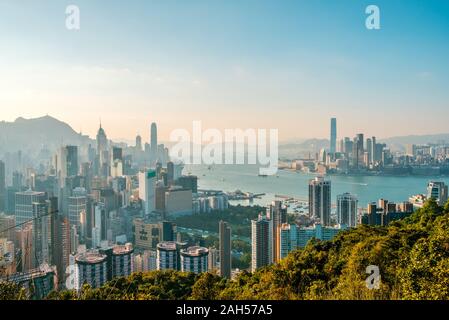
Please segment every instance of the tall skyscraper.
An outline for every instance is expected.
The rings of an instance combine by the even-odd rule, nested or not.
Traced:
[[[150,151],[151,160],[156,162],[157,158],[157,152],[158,144],[157,146],[158,141],[157,136],[157,127],[156,123],[153,122],[151,125],[151,132]]]
[[[264,215],[260,214],[257,220],[252,220],[251,223],[252,256],[251,263],[251,268],[253,272],[259,268],[265,266],[267,266],[273,263],[273,252],[272,248],[273,244],[272,224],[273,222]]]
[[[145,213],[148,214],[155,210],[155,199],[156,177],[156,170],[149,170],[145,172],[139,172],[139,198],[142,200]]]
[[[32,204],[33,216],[33,255],[34,267],[38,267],[42,264],[50,263],[50,254],[49,239],[51,239],[51,234],[49,229],[50,225],[48,205],[47,202],[35,202]]]
[[[357,197],[349,193],[345,193],[337,196],[337,219],[339,224],[343,224],[349,227],[355,227],[357,224],[357,208],[358,202]]]
[[[282,224],[287,222],[287,208],[281,203],[283,202],[275,199],[267,208],[267,215],[268,219],[272,220],[272,224],[273,230],[272,229],[273,241],[273,258],[274,262],[278,262],[281,258],[280,249],[280,229]]]
[[[445,205],[448,200],[448,186],[443,182],[438,182],[432,181],[428,183],[427,190],[427,197],[430,198],[434,198],[437,203],[441,206]]]
[[[170,161],[168,162],[167,163],[167,185],[172,185],[174,181],[174,175],[175,177],[174,168],[174,163]]]
[[[337,122],[336,118],[331,118],[331,123],[330,142],[330,153],[333,154],[336,152],[337,136]]]
[[[223,221],[219,221],[219,252],[220,260],[219,258],[220,264],[220,276],[230,279],[231,277],[231,260],[232,262],[231,255],[231,229],[229,225]]]
[[[34,218],[33,213],[33,203],[43,203],[47,199],[47,195],[43,192],[37,192],[30,190],[23,192],[17,192],[15,195],[15,206],[16,224],[22,224],[26,222],[26,221],[30,221]]]
[[[331,182],[321,177],[317,177],[309,181],[309,214],[311,218],[318,219],[323,226],[330,226],[331,200]]]
[[[81,216],[83,212],[85,213],[87,209],[86,204],[87,206],[87,196],[85,188],[75,188],[72,196],[68,198],[68,215],[69,221],[71,226],[76,226],[79,234],[85,236],[86,230],[81,231]]]
[[[0,213],[4,211],[5,210],[6,194],[6,177],[5,164],[4,162],[0,160]]]

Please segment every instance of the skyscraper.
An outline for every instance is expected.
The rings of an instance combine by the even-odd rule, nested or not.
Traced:
[[[145,172],[139,172],[139,198],[142,200],[145,213],[148,214],[155,210],[155,199],[156,177],[156,170],[149,170]]]
[[[273,258],[274,262],[278,262],[281,258],[280,249],[280,229],[282,224],[287,222],[287,207],[283,206],[282,201],[274,200],[267,208],[267,215],[268,219],[272,220],[272,224],[273,230],[272,229],[273,240],[273,244],[272,248],[273,252]]]
[[[223,221],[219,221],[219,250],[220,260],[219,258],[220,264],[220,276],[230,279],[231,277],[231,229],[227,223]]]
[[[337,220],[339,224],[343,224],[349,227],[355,227],[357,224],[357,208],[358,202],[357,197],[349,193],[345,193],[337,196]]]
[[[47,201],[47,195],[43,192],[37,192],[30,190],[23,192],[17,192],[15,195],[15,206],[16,224],[22,224],[26,222],[26,221],[30,221],[34,218],[33,213],[33,203],[38,202],[36,203],[41,203]]]
[[[35,202],[32,204],[33,216],[33,255],[34,267],[38,267],[42,264],[49,263],[50,261],[50,254],[49,239],[51,239],[49,227],[50,225],[48,205],[47,202]]]
[[[337,122],[336,118],[331,118],[331,123],[330,142],[330,153],[333,154],[336,152],[337,133]]]
[[[443,182],[438,182],[432,181],[428,183],[427,190],[427,196],[429,199],[432,198],[441,206],[445,205],[448,200],[448,186]]]
[[[331,182],[326,180],[321,177],[317,177],[309,181],[309,213],[310,217],[319,220],[323,226],[330,226],[331,197]]]
[[[273,247],[272,232],[273,229],[272,224],[273,222],[264,215],[260,214],[257,220],[252,220],[251,223],[252,256],[251,263],[251,269],[253,272],[259,268],[265,266],[267,266],[273,263],[273,254],[272,245]]]
[[[157,147],[158,149],[157,140],[157,127],[156,123],[153,122],[151,125],[151,132],[150,151],[150,156],[152,161],[156,161],[157,159]]]

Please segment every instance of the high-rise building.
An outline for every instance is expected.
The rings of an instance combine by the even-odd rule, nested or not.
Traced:
[[[82,234],[85,235],[86,231],[81,229],[81,215],[86,213],[87,207],[86,208],[87,202],[87,196],[85,188],[76,188],[73,193],[73,196],[68,198],[68,215],[69,221],[71,226],[76,226],[80,235]]]
[[[280,249],[280,229],[282,224],[287,222],[287,207],[282,204],[282,201],[274,200],[267,208],[267,215],[268,219],[272,220],[272,224],[273,230],[272,229],[273,241],[273,247],[272,245],[273,252],[273,256],[274,262],[278,262],[281,258]]]
[[[131,243],[128,243],[124,245],[115,245],[112,250],[112,272],[113,276],[128,276],[132,273],[134,268],[133,264],[134,262],[133,255],[134,251],[133,247]]]
[[[231,277],[231,260],[232,262],[231,255],[231,229],[229,225],[224,221],[219,221],[219,246],[220,276],[230,279]]]
[[[291,224],[285,223],[281,225],[280,234],[280,253],[281,259],[285,258],[290,252],[296,250],[298,245],[297,244],[297,230],[298,228],[296,224]]]
[[[168,162],[167,163],[167,182],[166,186],[171,185],[174,183],[174,163],[170,161]]]
[[[187,248],[187,243],[176,242],[172,241],[166,241],[158,244],[157,247],[157,270],[181,270],[181,261],[180,254],[182,250]]]
[[[193,246],[186,249],[181,250],[180,254],[181,262],[181,271],[184,272],[202,273],[208,271],[208,260],[209,250],[206,248],[198,246]]]
[[[331,123],[330,142],[330,152],[331,154],[335,154],[336,150],[337,134],[337,122],[336,118],[331,118]]]
[[[445,205],[448,200],[448,187],[444,182],[440,182],[432,181],[428,183],[427,190],[427,198],[432,198],[441,206]]]
[[[80,290],[85,283],[89,285],[94,288],[100,287],[108,281],[107,276],[107,255],[102,254],[95,250],[78,253],[75,257],[75,289]]]
[[[43,203],[47,199],[47,195],[43,192],[36,192],[31,190],[27,190],[29,191],[15,193],[15,206],[16,224],[22,224],[33,219],[33,203]]]
[[[5,211],[6,205],[6,177],[5,164],[4,162],[0,160],[0,212],[1,212]]]
[[[189,176],[183,176],[179,177],[176,183],[185,189],[189,189],[192,190],[192,193],[197,193],[198,191],[198,180],[197,176],[191,175],[187,175]]]
[[[320,221],[323,226],[330,226],[331,200],[331,182],[321,177],[317,177],[309,181],[309,214],[311,218],[315,219]]]
[[[155,250],[158,243],[162,242],[162,233],[163,235],[162,225],[158,222],[154,222],[145,220],[141,218],[137,218],[133,220],[134,228],[134,235],[136,248],[144,250]]]
[[[48,203],[46,202],[35,202],[32,204],[33,216],[33,255],[34,267],[38,267],[42,264],[46,264],[50,263],[50,254],[49,239],[51,239],[51,231],[49,230],[50,224],[49,216]]]
[[[345,193],[337,196],[337,220],[338,224],[345,225],[349,227],[355,227],[357,224],[357,211],[358,201],[356,196],[349,193]]]
[[[145,172],[139,172],[139,197],[142,201],[143,206],[145,214],[149,214],[155,210],[155,199],[156,177],[156,170],[149,170]]]
[[[273,228],[272,224],[272,220],[268,219],[267,217],[260,214],[257,220],[252,220],[251,223],[252,256],[251,263],[251,268],[253,272],[259,268],[265,266],[269,265],[273,263],[273,249],[272,251],[273,242],[272,238],[273,238],[272,232]]]
[[[157,140],[157,127],[156,123],[153,122],[151,125],[151,132],[150,151],[150,156],[152,161],[156,161],[157,159],[157,151],[158,145]]]

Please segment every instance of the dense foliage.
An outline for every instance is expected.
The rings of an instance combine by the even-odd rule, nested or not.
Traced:
[[[232,234],[245,237],[250,237],[250,232],[251,220],[257,219],[258,215],[266,210],[264,207],[256,206],[246,206],[236,205],[238,206],[233,206],[228,209],[221,211],[213,211],[209,213],[203,213],[179,217],[174,221],[178,226],[183,227],[209,231],[212,232],[218,233],[219,221],[222,220],[230,224],[232,230]]]
[[[442,209],[431,199],[424,207],[405,220],[394,222],[387,227],[378,227],[362,226],[340,233],[333,241],[321,242],[313,240],[309,242],[306,248],[293,252],[278,264],[263,268],[254,273],[242,272],[234,281],[228,281],[210,273],[206,273],[198,275],[171,271],[160,272],[138,273],[126,278],[118,278],[98,289],[85,288],[79,295],[69,291],[54,293],[49,296],[50,299],[449,299],[449,203]],[[381,277],[380,289],[368,289],[364,280],[368,277],[365,268],[370,265],[379,266]]]

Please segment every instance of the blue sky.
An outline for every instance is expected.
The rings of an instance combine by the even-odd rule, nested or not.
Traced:
[[[131,139],[138,131],[146,139],[150,122],[157,121],[163,138],[174,128],[190,128],[192,120],[203,120],[203,127],[230,128],[278,128],[281,139],[300,137],[328,137],[329,117],[336,116],[339,121],[339,136],[352,136],[357,132],[384,137],[396,135],[449,132],[447,121],[449,114],[449,0],[392,0],[384,1],[326,0],[301,1],[247,0],[122,1],[80,0],[14,1],[0,0],[0,103],[3,119],[10,121],[19,116],[32,117],[49,114],[68,122],[76,129],[94,135],[100,117],[110,137]],[[65,7],[70,4],[78,5],[81,12],[81,31],[68,31],[65,27]],[[371,4],[379,5],[381,15],[381,30],[365,29],[365,7]]]

